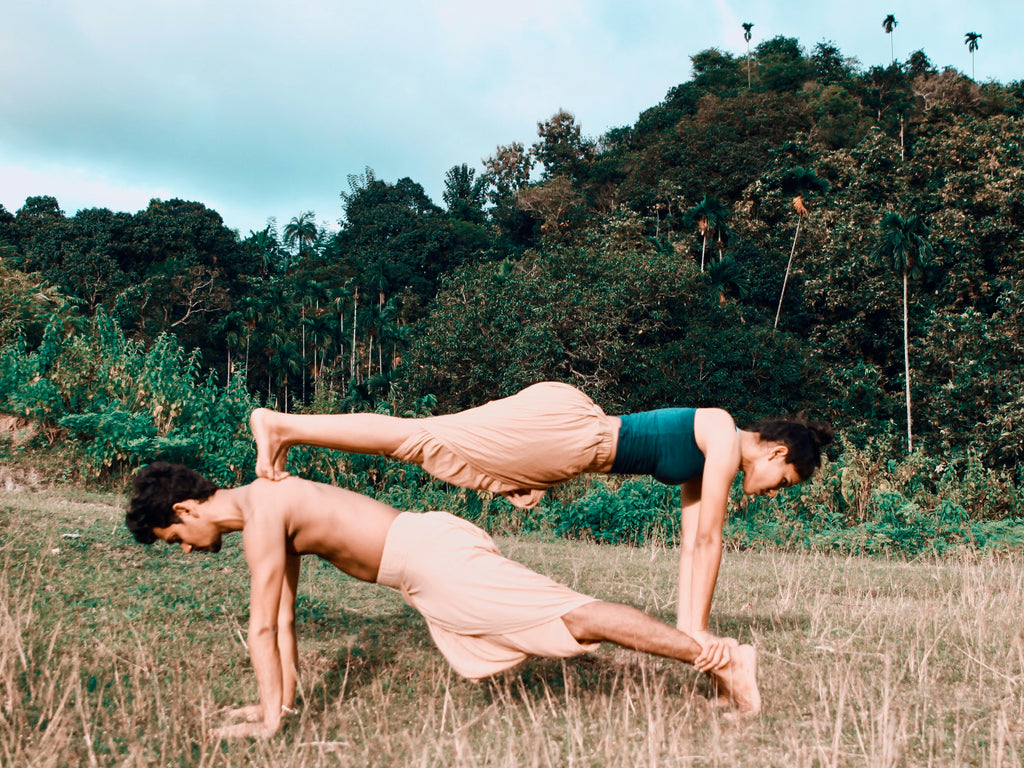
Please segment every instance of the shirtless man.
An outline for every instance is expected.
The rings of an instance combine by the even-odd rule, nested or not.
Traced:
[[[297,648],[294,614],[301,555],[316,555],[357,579],[394,588],[426,619],[433,640],[457,673],[473,680],[513,667],[531,655],[565,658],[595,649],[601,641],[690,663],[711,674],[722,694],[744,714],[758,714],[761,704],[756,681],[756,651],[744,644],[726,655],[719,644],[701,645],[690,636],[632,607],[598,600],[576,592],[501,556],[487,533],[459,518],[444,512],[406,513],[354,492],[293,477],[275,482],[263,479],[234,489],[220,489],[196,472],[180,465],[154,463],[137,473],[125,522],[138,541],[149,544],[158,539],[181,546],[184,552],[219,552],[224,534],[240,530],[251,579],[248,643],[261,703],[230,712],[230,720],[244,719],[216,730],[217,736],[268,736],[278,730],[283,714],[294,710],[297,678]]]

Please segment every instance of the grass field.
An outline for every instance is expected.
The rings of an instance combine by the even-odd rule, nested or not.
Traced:
[[[684,665],[605,647],[595,654],[567,661],[534,660],[499,678],[476,685],[453,676],[431,643],[422,620],[388,589],[359,583],[316,561],[305,562],[298,608],[302,684],[300,711],[273,740],[222,743],[208,738],[223,709],[257,701],[244,643],[248,585],[238,537],[229,537],[220,555],[186,555],[167,546],[136,546],[123,529],[119,498],[76,492],[0,492],[0,766],[786,766],[1018,766],[1024,763],[1024,650],[1021,603],[1024,562],[1022,555],[907,562],[839,558],[807,554],[726,552],[713,612],[718,632],[752,643],[759,649],[764,715],[743,721],[709,705],[707,680]],[[498,540],[506,554],[588,593],[638,606],[670,622],[674,618],[675,551],[656,547],[633,548],[517,538]]]

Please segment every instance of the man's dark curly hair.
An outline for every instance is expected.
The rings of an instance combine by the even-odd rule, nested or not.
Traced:
[[[801,480],[808,480],[821,462],[821,449],[832,441],[834,433],[830,423],[819,421],[808,421],[799,416],[794,419],[781,419],[761,422],[752,427],[751,431],[757,432],[762,441],[779,443],[786,446],[788,450],[786,461],[794,465]]]
[[[131,495],[125,520],[127,526],[139,543],[152,544],[156,539],[153,528],[165,528],[174,523],[182,522],[172,508],[178,502],[191,499],[204,502],[218,490],[217,486],[200,474],[184,465],[155,462],[140,470],[133,479]]]

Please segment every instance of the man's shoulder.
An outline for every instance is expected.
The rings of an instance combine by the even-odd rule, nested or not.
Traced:
[[[258,478],[245,487],[252,502],[257,503],[262,500],[276,500],[332,487],[303,478],[292,475],[280,480],[271,480],[263,478]]]
[[[373,506],[388,506],[372,498],[350,490],[294,476],[290,476],[281,480],[274,481],[263,479],[257,479],[247,487],[251,508],[260,510],[273,508],[283,512],[287,510],[300,510],[312,508],[326,508]]]

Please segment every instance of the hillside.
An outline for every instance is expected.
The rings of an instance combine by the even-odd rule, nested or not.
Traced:
[[[117,472],[158,456],[199,457],[227,475],[245,476],[245,454],[213,460],[224,444],[195,435],[215,402],[227,436],[256,401],[287,409],[445,411],[480,403],[541,379],[572,381],[612,412],[672,405],[722,406],[744,421],[801,411],[831,420],[841,432],[839,447],[903,461],[910,443],[936,466],[964,468],[973,462],[1017,478],[1024,453],[1024,424],[1021,251],[1024,228],[1024,83],[977,83],[952,69],[937,71],[921,51],[887,68],[864,69],[827,42],[806,50],[795,39],[779,37],[760,44],[748,60],[712,49],[692,56],[694,75],[628,125],[591,138],[567,111],[539,122],[536,144],[499,146],[478,169],[458,165],[448,173],[442,207],[412,179],[379,180],[371,169],[347,179],[342,230],[328,237],[305,215],[241,239],[201,202],[155,201],[135,215],[94,208],[68,218],[53,197],[30,198],[15,214],[0,208],[1,343],[0,410],[72,434],[100,473]],[[911,414],[908,435],[906,372],[909,361]]]

